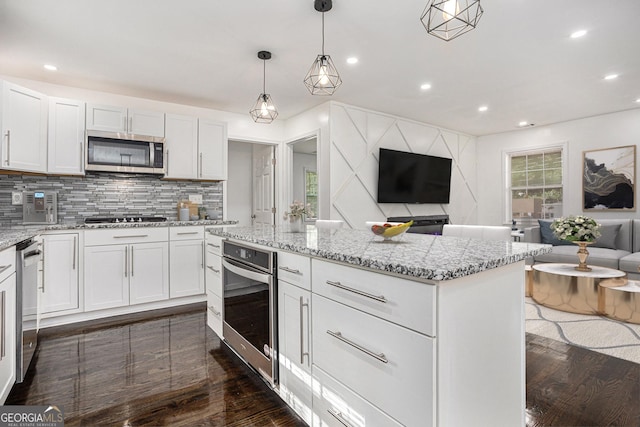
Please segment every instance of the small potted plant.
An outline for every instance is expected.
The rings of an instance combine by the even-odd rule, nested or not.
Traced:
[[[289,210],[284,212],[283,219],[288,220],[290,224],[290,230],[293,232],[302,232],[304,225],[304,216],[312,216],[313,214],[310,204],[305,204],[300,201],[294,200],[294,202],[290,205]]]
[[[601,225],[592,218],[581,215],[558,218],[552,222],[551,227],[553,233],[558,239],[572,242],[579,245],[578,256],[579,260],[579,264],[575,269],[579,271],[592,271],[586,264],[586,260],[589,254],[587,250],[587,245],[594,243],[597,238],[601,235],[599,229]]]

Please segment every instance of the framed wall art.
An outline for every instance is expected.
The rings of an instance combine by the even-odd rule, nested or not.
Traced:
[[[583,210],[616,210],[635,211],[635,171],[636,145],[631,145],[583,152]]]

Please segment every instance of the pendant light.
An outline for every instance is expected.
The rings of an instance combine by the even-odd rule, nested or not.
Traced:
[[[430,0],[423,12],[421,20],[428,33],[432,35],[447,41],[451,40],[475,28],[479,20],[483,13],[483,10],[480,4],[480,0]]]
[[[253,120],[258,123],[264,123],[269,124],[277,117],[278,113],[270,95],[266,93],[265,87],[266,77],[266,60],[271,59],[271,53],[267,51],[259,51],[257,55],[259,59],[263,60],[263,90],[258,97],[254,107],[250,110],[250,114]]]
[[[322,52],[315,60],[304,79],[304,83],[312,95],[332,95],[337,89],[341,85],[342,81],[332,61],[330,56],[325,54],[324,49],[324,13],[332,8],[332,0],[314,0],[314,8],[318,11],[322,13]]]

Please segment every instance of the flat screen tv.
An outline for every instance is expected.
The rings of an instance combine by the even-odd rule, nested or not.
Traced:
[[[437,157],[381,148],[379,154],[379,169],[377,202],[382,203],[449,203],[450,197],[450,185],[452,160],[448,158]]]

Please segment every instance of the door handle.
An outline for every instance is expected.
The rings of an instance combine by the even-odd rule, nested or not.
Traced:
[[[135,276],[134,275],[134,248],[135,247],[131,246],[131,277]]]
[[[334,281],[326,280],[327,284],[362,296],[384,303],[388,302],[383,295],[378,296],[349,287],[344,285],[338,281]]]
[[[215,269],[211,266],[207,266],[207,268],[208,268],[214,272],[214,273],[219,274],[220,274],[220,270]]]
[[[309,357],[309,352],[304,352],[303,340],[304,338],[303,327],[304,329],[303,315],[303,311],[304,307],[309,307],[309,304],[303,302],[303,298],[304,297],[300,296],[299,303],[300,311],[299,309],[300,337],[300,364],[304,364],[304,358],[305,356]]]
[[[4,164],[9,165],[10,159],[10,130],[7,130],[6,134],[5,135],[7,138],[7,157]]]
[[[125,246],[125,265],[124,276],[127,277],[128,277],[128,246]]]
[[[74,235],[73,244],[72,263],[72,269],[75,270],[76,268],[76,242],[77,236]]]
[[[386,364],[388,361],[384,353],[376,353],[366,348],[343,336],[340,331],[334,332],[330,330],[326,330],[327,334],[347,344],[368,355]]]
[[[301,275],[303,274],[300,270],[294,269],[289,268],[285,266],[280,266],[279,269],[293,274]]]

